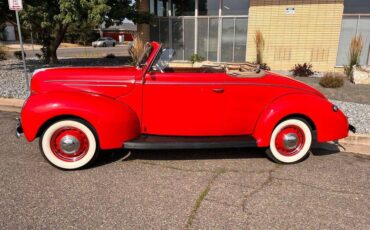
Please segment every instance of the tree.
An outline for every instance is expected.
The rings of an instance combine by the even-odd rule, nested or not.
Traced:
[[[148,23],[152,16],[147,12],[136,12],[137,1],[131,0],[50,0],[24,0],[24,10],[20,12],[22,21],[27,28],[32,28],[33,31],[37,33],[43,47],[42,49],[46,63],[55,63],[58,61],[57,56],[57,50],[68,30],[71,26],[75,30],[81,28],[81,30],[87,27],[95,28],[105,20],[108,26],[116,22],[121,22],[126,18],[130,19],[138,23]]]
[[[8,2],[7,0],[0,0],[0,34],[0,38],[2,38],[3,34],[4,33],[2,33],[6,25],[5,24],[5,23],[10,21],[13,22],[15,21],[15,15],[14,11],[10,11],[9,9]]]
[[[107,0],[107,6],[108,4],[111,8],[105,19],[106,25],[109,26],[115,23],[116,22],[121,22],[126,18],[131,20],[135,23],[140,24],[146,24],[150,23],[153,19],[154,15],[153,15],[148,12],[141,12],[137,10],[140,3],[140,1],[138,0]]]
[[[56,52],[68,29],[72,25],[77,27],[85,23],[89,23],[97,25],[103,21],[105,15],[112,9],[106,4],[106,0],[61,0],[57,1],[53,0],[28,0],[24,2],[24,9],[21,13],[22,22],[28,27],[32,27],[33,31],[37,32],[43,47],[42,49],[46,63],[55,63],[58,61]]]

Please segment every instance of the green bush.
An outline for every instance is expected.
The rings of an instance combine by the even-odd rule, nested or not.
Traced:
[[[18,60],[22,60],[22,51],[16,51],[15,50],[14,55]],[[24,51],[24,55],[26,58],[26,54]]]
[[[191,63],[194,64],[196,62],[201,62],[205,60],[205,58],[200,55],[196,54],[193,54],[190,58]]]
[[[1,46],[0,47],[0,62],[2,60],[6,60],[7,58],[6,57],[6,53],[5,49]]]
[[[312,64],[306,63],[302,64],[296,64],[293,69],[290,70],[294,76],[307,77],[308,77],[314,74],[313,70],[312,69]]]
[[[344,84],[344,80],[345,76],[343,76],[343,74],[331,72],[328,73],[327,73],[320,79],[319,83],[322,87],[327,88],[339,88],[343,86]]]

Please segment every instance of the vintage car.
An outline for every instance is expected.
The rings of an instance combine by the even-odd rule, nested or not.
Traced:
[[[257,69],[249,69],[242,65],[213,65],[197,67],[174,67],[170,61],[175,51],[164,48],[158,42],[146,43],[144,52],[136,66],[106,67],[57,68],[41,69],[34,72],[31,83],[31,95],[24,104],[17,129],[18,137],[23,133],[28,142],[38,137],[42,154],[53,165],[62,169],[76,169],[86,166],[94,160],[99,150],[123,148],[128,149],[187,149],[256,147],[267,148],[267,156],[277,163],[296,163],[308,157],[314,137],[319,143],[347,137],[350,127],[344,114],[318,91],[292,78]]]

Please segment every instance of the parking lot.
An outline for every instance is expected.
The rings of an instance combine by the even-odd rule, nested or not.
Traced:
[[[103,152],[94,167],[77,171],[61,171],[50,166],[39,153],[37,140],[29,145],[24,138],[17,140],[14,134],[16,113],[0,112],[0,229],[46,228],[61,229],[146,229],[151,228],[160,229],[265,229],[269,228],[284,229],[370,229],[370,157],[334,151],[314,150],[309,159],[297,165],[276,165],[265,157],[263,150],[255,149],[217,150],[136,151],[126,160],[122,161],[125,152],[119,150]]]

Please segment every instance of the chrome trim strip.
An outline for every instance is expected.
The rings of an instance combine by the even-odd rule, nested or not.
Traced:
[[[114,85],[98,84],[64,84],[62,85],[69,86],[85,86],[100,87],[129,87],[126,85],[119,85],[121,84]]]
[[[271,86],[279,86],[281,85],[273,84],[255,83],[236,82],[191,82],[187,83],[179,82],[147,82],[144,84],[153,85],[252,85]]]
[[[113,82],[124,83],[135,83],[135,81],[134,79],[130,80],[89,80],[81,79],[83,80],[75,79],[67,80],[69,79],[65,80],[47,80],[44,82],[85,82],[102,83],[109,83]]]

